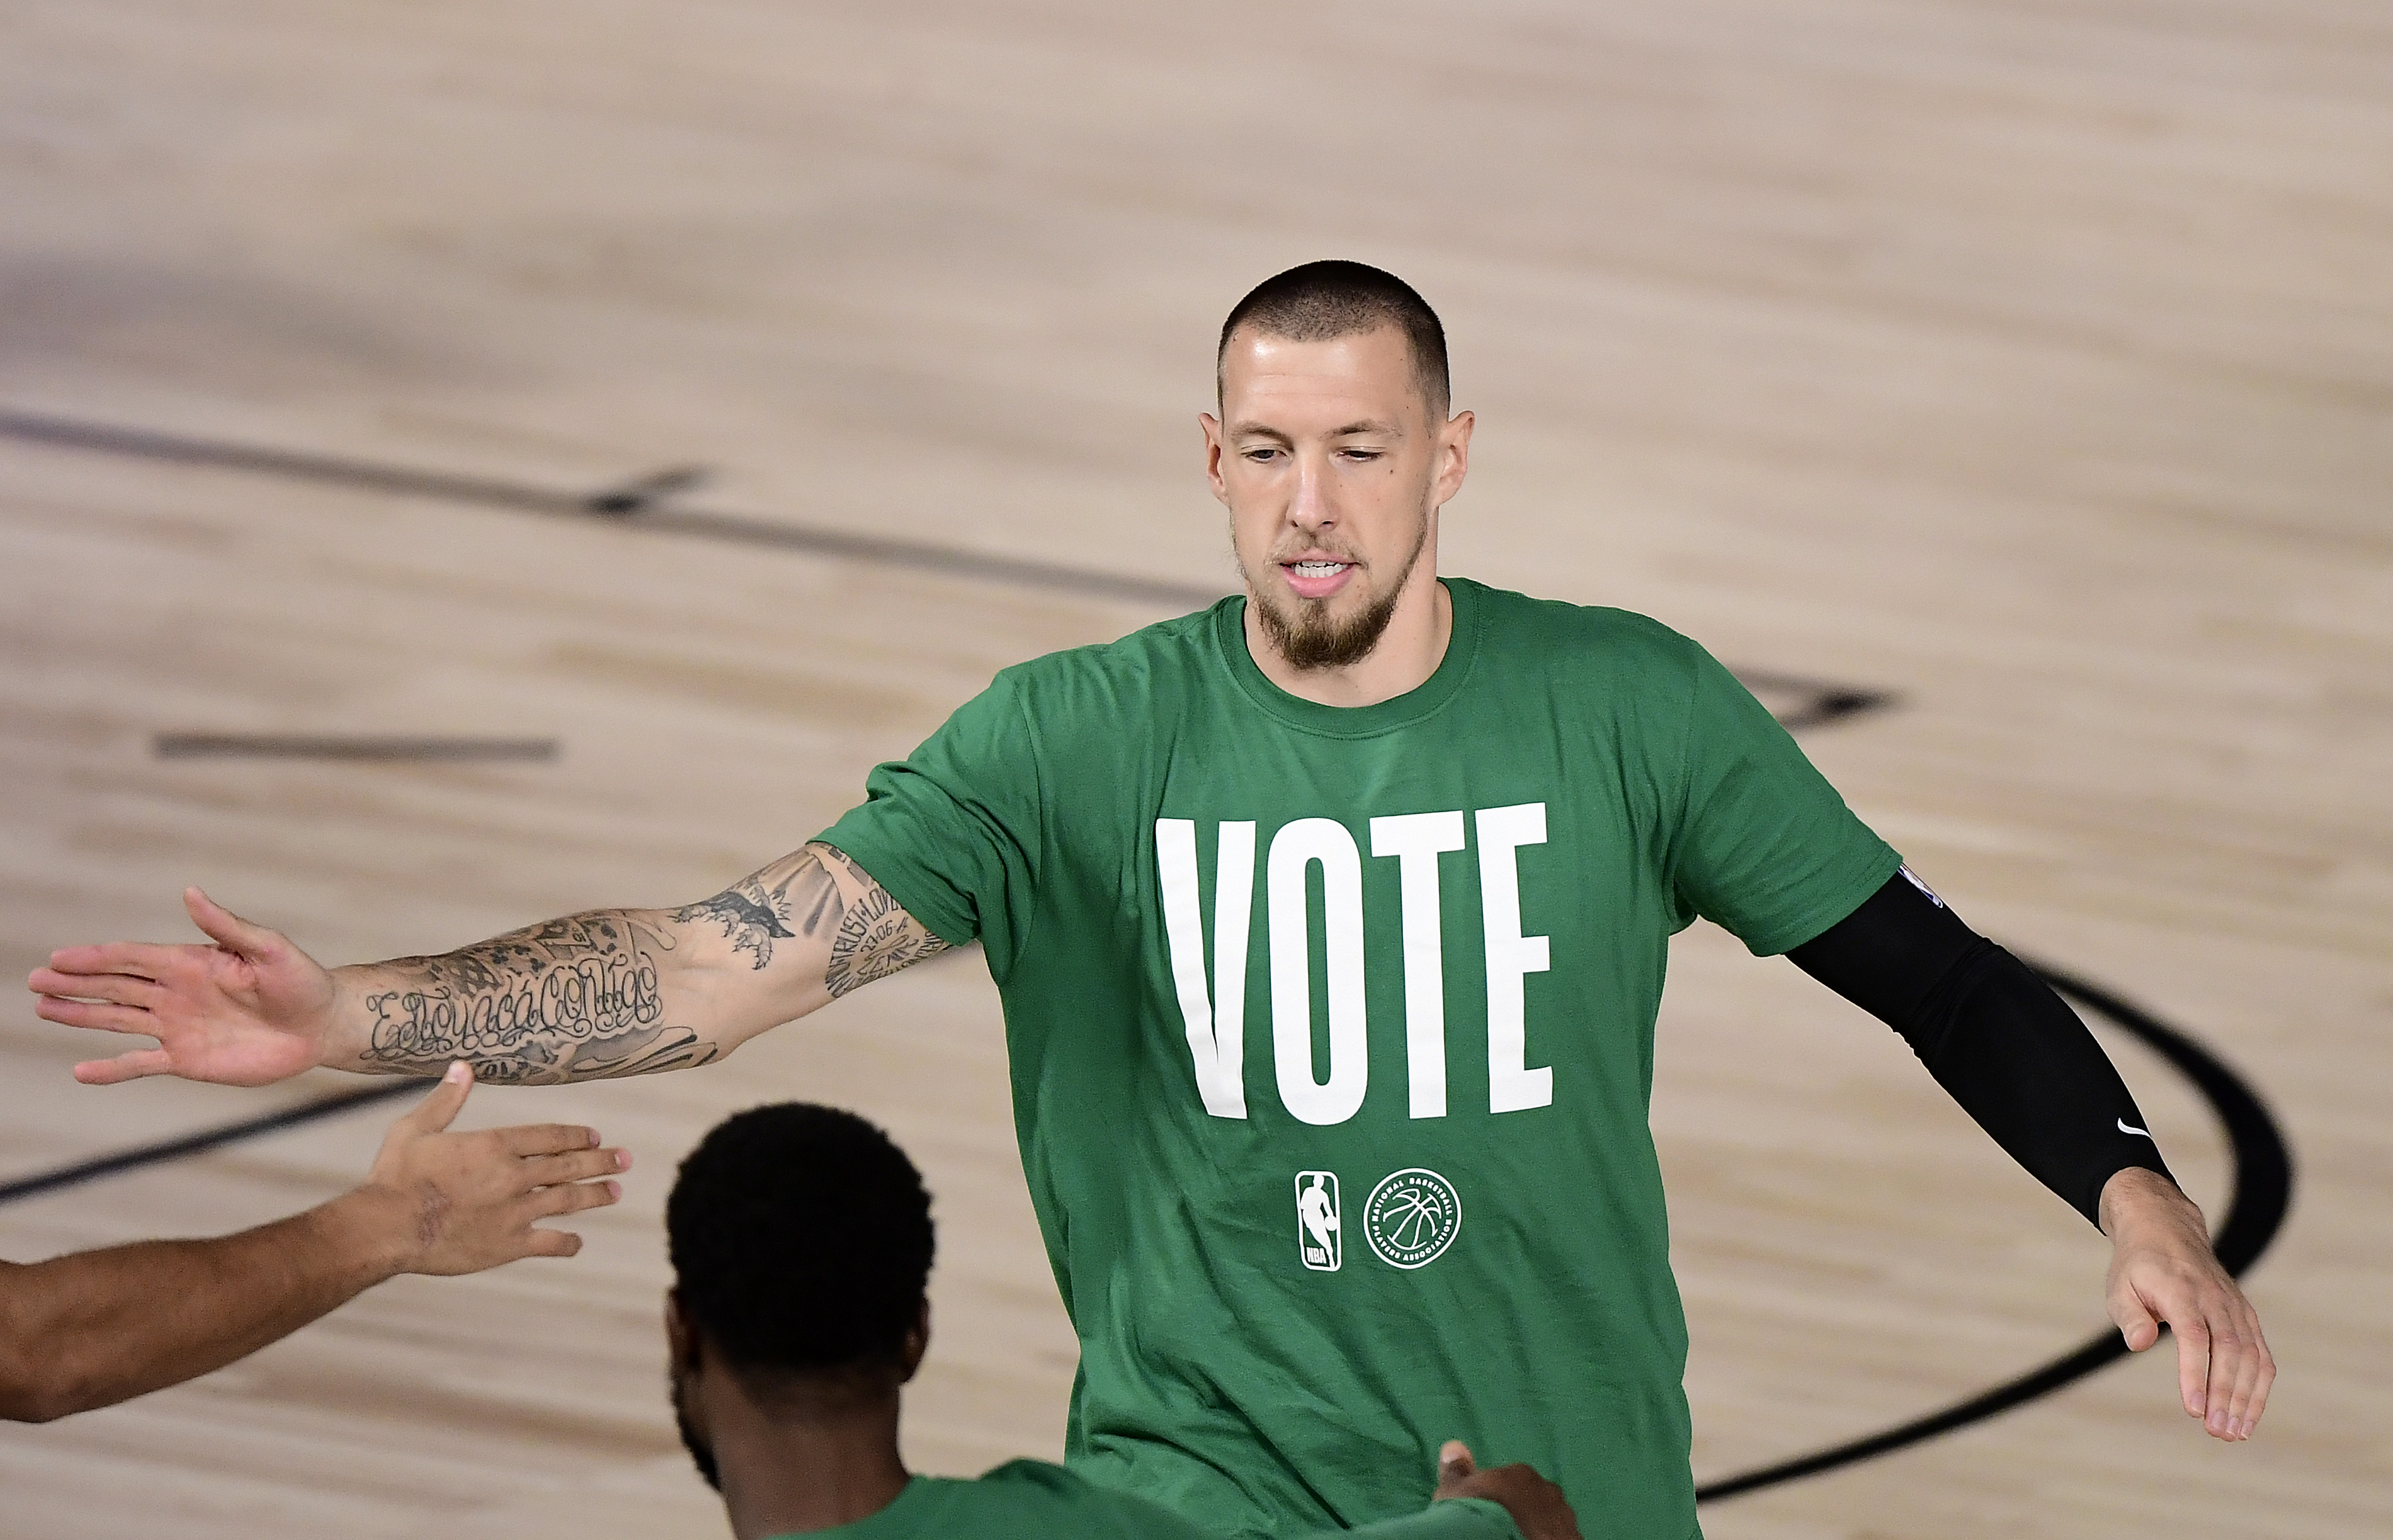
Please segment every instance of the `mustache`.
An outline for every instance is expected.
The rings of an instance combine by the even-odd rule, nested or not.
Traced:
[[[1274,566],[1281,565],[1309,555],[1316,555],[1358,567],[1367,566],[1359,554],[1344,550],[1334,544],[1315,541],[1288,543],[1275,550],[1267,560]]]

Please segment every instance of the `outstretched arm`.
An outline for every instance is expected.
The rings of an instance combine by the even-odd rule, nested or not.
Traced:
[[[190,889],[185,904],[215,946],[111,945],[63,949],[30,976],[40,1016],[70,1025],[155,1037],[159,1046],[76,1065],[77,1079],[100,1084],[161,1074],[234,1084],[266,1085],[318,1065],[368,1072],[427,1074],[464,1059],[486,1080],[544,1084],[706,1064],[753,1036],[945,947],[842,851],[813,842],[710,898],[673,909],[601,909],[548,921],[445,954],[324,970],[280,933],[245,922]]]
[[[44,1421],[112,1403],[213,1371],[296,1330],[373,1286],[399,1272],[465,1274],[529,1256],[571,1256],[580,1248],[577,1235],[533,1227],[533,1220],[614,1203],[620,1190],[601,1178],[629,1167],[623,1151],[598,1148],[595,1131],[577,1126],[521,1127],[464,1134],[443,1132],[464,1103],[472,1079],[462,1065],[393,1127],[363,1185],[314,1209],[238,1234],[204,1240],[152,1241],[70,1255],[33,1265],[0,1264],[0,1418]]]
[[[1969,929],[1935,895],[1903,870],[1845,920],[1787,954],[1804,971],[1897,1029],[1944,1089],[2019,1162],[2099,1225],[2114,1247],[2107,1292],[2110,1312],[2131,1351],[2151,1347],[2165,1323],[2177,1338],[2182,1404],[2216,1438],[2247,1439],[2262,1415],[2275,1371],[2256,1312],[2213,1252],[2201,1212],[2175,1184],[2122,1078],[2076,1014],[2024,963]]]

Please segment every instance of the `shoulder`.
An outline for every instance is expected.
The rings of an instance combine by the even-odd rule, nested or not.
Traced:
[[[1447,584],[1470,589],[1484,647],[1514,657],[1530,654],[1557,668],[1592,669],[1686,685],[1711,659],[1700,644],[1654,618],[1625,609],[1542,598],[1449,577]]]
[[[1202,610],[1147,626],[1115,640],[1053,652],[1000,671],[996,680],[1019,694],[1035,697],[1102,684],[1144,684],[1202,667],[1214,649],[1212,630],[1223,608],[1236,602],[1233,596]]]
[[[988,701],[1008,703],[1042,738],[1081,725],[1110,734],[1125,720],[1154,720],[1205,688],[1219,668],[1219,651],[1213,630],[1223,605],[1151,625],[1111,642],[1060,650],[1010,667],[999,672],[986,695]]]
[[[1001,1494],[1010,1508],[1053,1514],[1057,1521],[1050,1533],[1061,1537],[1083,1533],[1134,1534],[1144,1540],[1200,1540],[1203,1533],[1168,1510],[1143,1498],[1095,1483],[1059,1465],[1034,1459],[1016,1459],[990,1469],[972,1484],[994,1499]],[[1086,1527],[1074,1527],[1070,1520],[1086,1520]]]

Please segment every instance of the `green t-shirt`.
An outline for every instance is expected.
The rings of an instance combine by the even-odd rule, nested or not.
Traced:
[[[1066,1449],[1073,1467],[1223,1531],[1356,1524],[1416,1508],[1439,1442],[1460,1437],[1487,1466],[1526,1460],[1564,1487],[1588,1535],[1673,1540],[1694,1533],[1681,1309],[1668,1267],[1664,1194],[1646,1118],[1667,937],[1703,914],[1765,956],[1803,943],[1850,912],[1899,867],[1751,695],[1696,644],[1641,616],[1537,600],[1451,578],[1453,638],[1435,674],[1409,694],[1364,709],[1327,708],[1276,689],[1247,652],[1238,597],[1121,639],[1009,668],[907,760],[874,770],[866,801],[824,834],[948,943],[980,939],[1006,1015],[1017,1132],[1051,1261],[1082,1345]]]
[[[869,1518],[813,1533],[817,1540],[1212,1540],[1207,1532],[1146,1500],[1094,1484],[1057,1465],[1019,1459],[999,1467],[972,1481],[915,1476],[890,1505]],[[1523,1540],[1519,1529],[1499,1505],[1481,1499],[1454,1499],[1354,1532],[1370,1540]]]

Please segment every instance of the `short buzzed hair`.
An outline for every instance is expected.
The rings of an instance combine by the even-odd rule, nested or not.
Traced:
[[[1444,422],[1450,403],[1450,384],[1445,332],[1436,313],[1409,284],[1384,270],[1349,260],[1321,260],[1286,270],[1260,283],[1234,307],[1224,323],[1217,350],[1217,393],[1219,397],[1222,368],[1232,335],[1242,326],[1250,326],[1263,334],[1301,342],[1327,341],[1393,325],[1407,341],[1418,385],[1434,424]]]
[[[782,1377],[884,1368],[901,1363],[909,1333],[918,1324],[935,1250],[929,1198],[916,1168],[881,1129],[852,1113],[811,1103],[777,1103],[742,1111],[714,1128],[683,1162],[665,1207],[668,1250],[683,1311],[735,1370]]]

